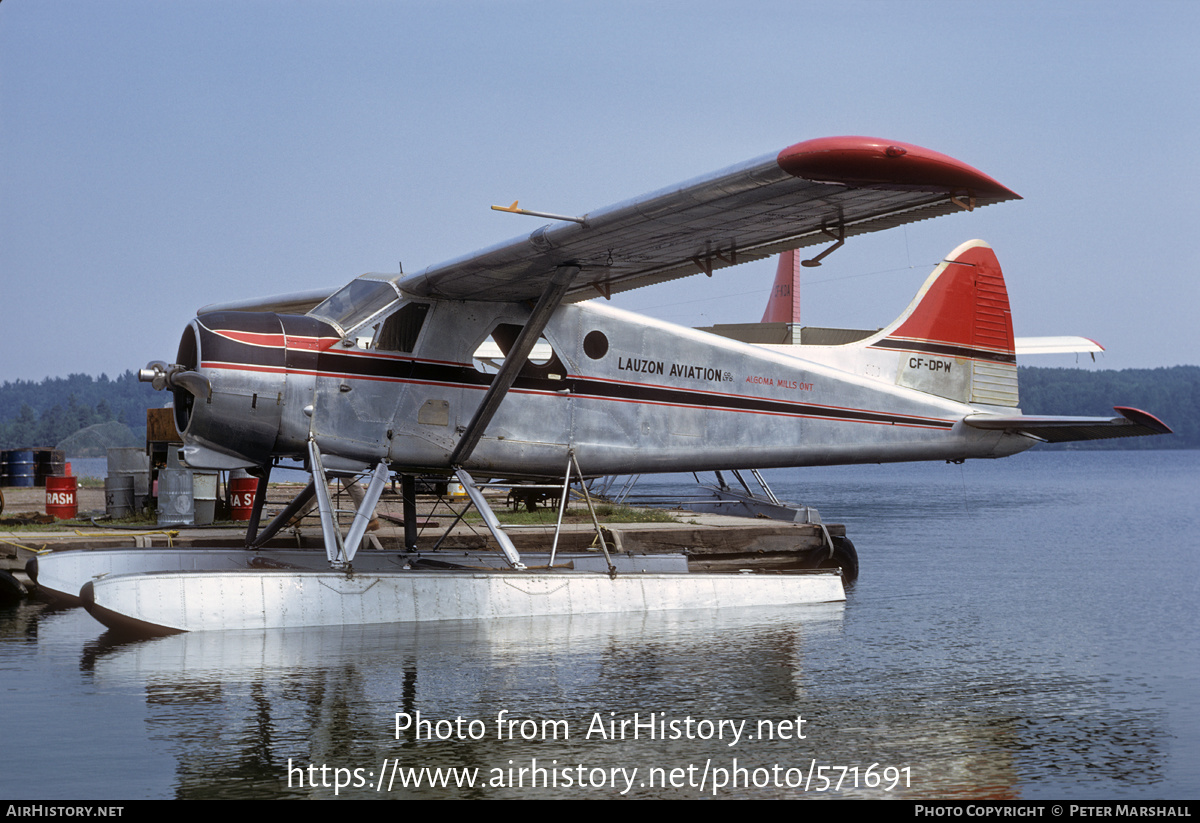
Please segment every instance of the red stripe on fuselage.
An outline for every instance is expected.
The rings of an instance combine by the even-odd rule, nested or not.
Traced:
[[[286,348],[306,350],[325,350],[333,346],[340,339],[335,337],[324,337],[318,338],[303,336],[287,335],[283,333],[261,333],[222,329],[209,329],[212,333],[230,340],[248,345],[272,348]]]
[[[568,374],[567,379],[638,388],[655,389],[697,396],[713,396],[748,402],[759,401],[789,406],[806,407],[814,411],[778,411],[749,408],[738,408],[702,403],[674,402],[623,397],[614,397],[586,392],[575,392],[573,396],[596,401],[620,402],[669,408],[686,408],[771,416],[888,425],[944,431],[953,425],[955,420],[915,414],[904,414],[770,398],[761,396],[698,390],[660,384],[642,383]],[[338,371],[307,370],[207,361],[201,367],[228,370],[348,379],[433,387],[486,390],[489,386],[481,384],[355,374]],[[518,388],[509,389],[514,394],[561,397],[558,391]],[[427,363],[465,368],[474,368],[467,364],[450,361],[433,361],[410,358],[392,358],[417,363]],[[877,420],[859,419],[850,415],[873,415],[890,419]]]
[[[691,396],[710,396],[745,402],[763,402],[813,410],[795,412],[749,408],[736,408],[718,405],[608,396],[586,392],[576,392],[575,396],[592,400],[631,403],[669,408],[687,408],[806,419],[819,419],[944,430],[954,424],[954,420],[914,414],[901,414],[765,397],[657,384],[569,374],[565,379],[680,393]],[[201,367],[260,373],[336,378],[415,385],[484,390],[489,386],[480,384],[358,374],[342,371],[301,369],[215,361],[203,361]],[[340,338],[294,336],[215,330],[214,332],[247,344],[281,349],[285,341],[289,347],[307,350],[329,350]],[[399,356],[391,353],[350,349],[337,354],[371,360],[378,359],[461,368],[474,368],[473,364]],[[561,396],[557,391],[515,388],[509,390],[522,395]],[[872,415],[891,419],[877,420],[859,419],[849,415]]]

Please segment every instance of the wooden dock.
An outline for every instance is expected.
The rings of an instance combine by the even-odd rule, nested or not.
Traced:
[[[808,568],[827,547],[826,530],[832,538],[846,535],[841,524],[797,524],[676,510],[667,512],[667,522],[621,522],[601,516],[602,529],[610,551],[634,553],[685,553],[694,571]],[[97,525],[77,523],[50,531],[0,530],[0,568],[21,570],[30,554],[17,548],[51,551],[129,547],[240,547],[246,525],[226,522],[203,528],[159,527],[153,523],[107,525],[98,518]],[[421,528],[417,549],[427,553],[440,541],[439,550],[499,549],[485,526],[477,521],[460,521],[451,529],[454,511],[423,496],[417,505]],[[378,528],[370,532],[361,552],[403,550],[402,503],[397,495],[386,492],[377,511]],[[502,499],[494,507],[519,552],[548,552],[553,538],[555,523],[511,525]],[[599,551],[597,537],[586,508],[577,502],[562,527],[558,551]],[[324,551],[321,531],[314,513],[279,533],[265,549],[305,549]],[[6,490],[6,513],[44,511],[44,488]],[[295,495],[299,487],[273,485],[263,522]],[[80,515],[103,509],[103,489],[79,489]],[[454,509],[461,510],[466,503],[455,500]],[[343,498],[345,509],[353,506]]]

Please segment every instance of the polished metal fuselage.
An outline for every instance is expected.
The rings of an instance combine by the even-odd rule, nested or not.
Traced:
[[[562,477],[571,449],[588,475],[1000,457],[1027,449],[1034,441],[1021,435],[973,429],[961,423],[965,415],[987,408],[951,400],[898,384],[878,369],[836,368],[622,311],[597,302],[559,306],[541,334],[551,350],[525,365],[462,467],[485,475]],[[494,371],[473,357],[499,324],[521,328],[530,314],[527,305],[420,298],[429,309],[411,352],[391,352],[341,337],[335,329],[310,317],[229,312],[199,317],[192,326],[199,352],[194,365],[211,383],[210,397],[195,399],[179,420],[193,465],[234,461],[261,465],[276,456],[303,458],[312,437],[332,470],[362,470],[384,460],[399,472],[449,472],[450,456],[484,396]]]

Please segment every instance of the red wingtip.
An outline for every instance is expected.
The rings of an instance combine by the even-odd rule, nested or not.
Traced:
[[[809,140],[788,147],[778,154],[777,162],[788,174],[819,182],[841,183],[856,186],[955,192],[969,191],[978,197],[997,198],[1001,200],[1020,199],[1019,195],[978,170],[949,156],[916,145],[860,136],[844,136]]]
[[[1162,434],[1173,433],[1173,430],[1155,416],[1147,412],[1130,407],[1118,407],[1113,409],[1130,421],[1155,431]]]

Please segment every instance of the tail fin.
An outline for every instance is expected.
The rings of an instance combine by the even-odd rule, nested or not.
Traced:
[[[990,246],[979,239],[960,245],[935,269],[904,313],[893,323],[861,343],[870,349],[897,353],[895,379],[898,384],[957,401],[1011,407],[1018,405],[1015,347],[1008,296],[999,262]]]
[[[780,255],[774,283],[761,323],[778,323],[800,324],[800,262],[797,250],[789,250]]]

